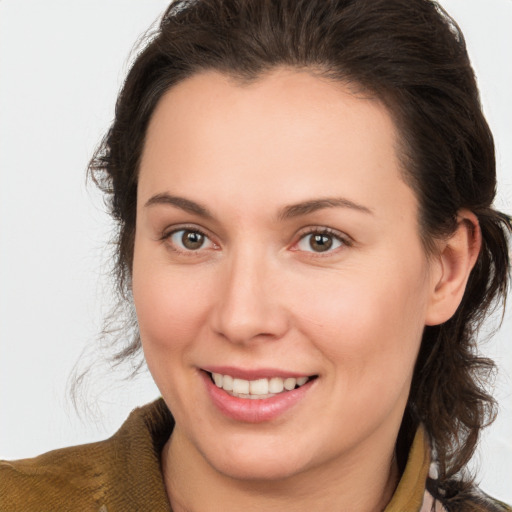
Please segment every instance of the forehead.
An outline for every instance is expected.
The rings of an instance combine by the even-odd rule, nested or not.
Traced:
[[[391,196],[404,186],[397,149],[397,130],[385,106],[377,100],[354,92],[348,85],[323,79],[308,72],[289,69],[278,69],[250,83],[241,84],[218,72],[206,72],[195,75],[169,90],[159,102],[149,125],[140,168],[139,196],[165,191],[158,188],[203,194],[215,187],[217,193],[230,191],[240,200],[245,197],[250,205],[251,193],[261,201],[261,193],[271,201],[276,201],[286,192],[288,202],[303,200],[306,188],[314,196],[329,196],[332,187],[341,187],[344,196],[356,195],[371,202],[375,193]]]

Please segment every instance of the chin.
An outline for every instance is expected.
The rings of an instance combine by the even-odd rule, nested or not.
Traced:
[[[298,457],[300,451],[297,446],[291,446],[289,450],[277,450],[272,447],[264,447],[256,445],[253,449],[243,449],[237,450],[232,448],[221,452],[203,454],[213,468],[220,473],[233,479],[249,481],[276,481],[286,479],[300,473],[306,469],[307,462]]]
[[[220,473],[230,478],[243,481],[264,482],[275,482],[284,480],[293,476],[301,472],[298,468],[291,467],[289,463],[283,464],[276,461],[261,461],[250,464],[245,461],[227,461],[214,468]]]

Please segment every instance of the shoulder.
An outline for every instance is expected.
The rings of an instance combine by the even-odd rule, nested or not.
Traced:
[[[5,512],[23,511],[28,512],[45,510],[60,511],[80,511],[113,512],[117,510],[144,510],[167,511],[169,508],[160,470],[160,452],[172,429],[173,421],[163,401],[159,400],[133,412],[115,435],[105,441],[52,451],[34,458],[14,461],[0,461],[0,511]]]
[[[432,485],[427,485],[429,490],[444,507],[447,512],[512,512],[512,507],[488,495],[475,485],[469,485],[459,482],[451,482],[451,489],[447,492],[449,494],[436,492]]]
[[[464,493],[454,502],[448,508],[449,512],[512,512],[512,508],[504,503],[489,496],[477,488],[475,488],[465,493]]]
[[[51,507],[52,510],[64,510],[70,502],[86,510],[99,510],[100,506],[95,506],[99,497],[101,500],[102,490],[107,485],[109,458],[109,441],[98,443],[56,450],[34,458],[14,461],[0,461],[0,507],[2,511],[18,510],[31,511]]]

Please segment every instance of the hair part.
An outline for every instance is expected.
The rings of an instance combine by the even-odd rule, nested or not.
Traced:
[[[477,216],[482,234],[482,247],[456,315],[440,326],[426,326],[416,367],[398,444],[408,445],[417,425],[423,422],[437,450],[440,467],[440,485],[448,497],[469,482],[469,477],[456,479],[473,454],[482,428],[494,419],[495,403],[485,388],[495,368],[492,361],[478,356],[477,335],[483,321],[506,297],[509,281],[508,237],[512,228],[511,218],[491,208],[497,188],[493,137],[482,113],[477,86],[462,33],[453,19],[433,0],[177,0],[166,10],[159,26],[135,60],[117,100],[114,122],[90,162],[90,175],[106,196],[110,213],[117,224],[115,274],[121,305],[131,301],[131,270],[133,261],[138,171],[148,123],[162,95],[178,83],[198,73],[212,69],[243,82],[252,82],[281,65],[309,71],[332,80],[355,85],[385,103],[398,129],[404,179],[418,197],[420,233],[427,253],[432,252],[435,240],[449,236],[456,228],[458,211],[468,209]],[[137,330],[126,344],[117,345],[116,362],[135,355],[141,350]]]

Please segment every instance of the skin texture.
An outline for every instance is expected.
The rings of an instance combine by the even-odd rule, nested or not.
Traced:
[[[399,477],[393,454],[424,326],[445,321],[455,312],[480,245],[477,221],[470,212],[461,212],[459,228],[451,239],[438,242],[438,253],[428,258],[419,238],[416,196],[401,178],[396,129],[385,107],[376,100],[357,96],[347,87],[292,69],[279,69],[245,86],[215,72],[197,74],[168,91],[158,104],[149,127],[140,168],[133,275],[133,293],[145,355],[151,373],[176,420],[176,427],[162,454],[164,475],[173,510],[381,510],[390,499]],[[274,420],[257,424],[245,423],[226,417],[212,404],[199,370],[216,364],[248,369],[272,368],[318,377],[300,402]],[[184,228],[205,234],[204,244],[193,251],[180,244]],[[330,250],[316,253],[309,232],[323,233],[327,227]],[[328,198],[344,201],[320,208],[287,209],[291,205]],[[207,211],[191,211],[189,203],[171,204],[160,199],[165,194],[195,202]]]

